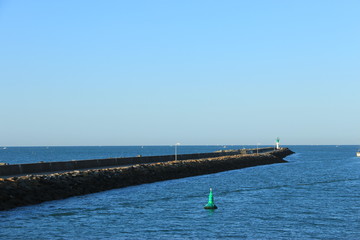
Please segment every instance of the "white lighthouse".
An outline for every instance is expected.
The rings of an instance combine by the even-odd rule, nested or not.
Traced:
[[[276,143],[276,149],[280,149],[280,145],[279,147],[280,142],[280,138],[278,137],[277,136]]]

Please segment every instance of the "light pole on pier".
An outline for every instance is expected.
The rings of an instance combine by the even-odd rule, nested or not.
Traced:
[[[259,153],[259,144],[261,143],[257,143],[257,156]]]
[[[177,146],[181,144],[180,143],[176,143],[175,146],[175,161],[177,161]]]

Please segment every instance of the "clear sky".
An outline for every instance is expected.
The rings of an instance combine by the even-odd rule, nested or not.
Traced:
[[[96,145],[171,145],[179,142],[184,145],[231,144],[273,144],[278,136],[283,144],[360,144],[360,0],[305,0],[298,1],[278,0],[226,0],[222,1],[200,0],[143,0],[119,1],[63,0],[59,1],[39,0],[0,1],[0,145],[11,146]]]

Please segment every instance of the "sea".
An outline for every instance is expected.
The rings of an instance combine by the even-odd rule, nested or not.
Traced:
[[[0,239],[159,239],[324,239],[360,239],[360,158],[355,156],[359,146],[286,146],[296,153],[285,158],[289,162],[241,169],[212,174],[146,184],[111,190],[93,194],[46,202],[36,205],[22,207],[0,212]],[[114,146],[112,147],[8,147],[0,150],[0,162],[15,163],[25,163],[43,161],[59,161],[143,155],[173,155],[175,146]],[[209,152],[224,149],[248,148],[253,146],[183,146],[179,145],[177,150],[178,154],[201,152]],[[215,210],[206,210],[202,207],[208,202],[209,187],[213,189],[214,201],[219,208]]]

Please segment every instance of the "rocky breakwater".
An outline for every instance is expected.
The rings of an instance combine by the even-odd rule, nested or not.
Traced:
[[[44,175],[30,175],[19,177],[0,179],[0,210],[6,210],[17,207],[22,206],[40,203],[46,201],[61,199],[73,196],[81,195],[98,192],[111,189],[147,183],[213,173],[230,170],[261,165],[286,162],[283,158],[293,153],[290,149],[286,148],[269,153],[261,154],[236,155],[193,160],[175,161],[146,164],[139,164],[127,167],[122,167],[80,171],[74,171]]]

